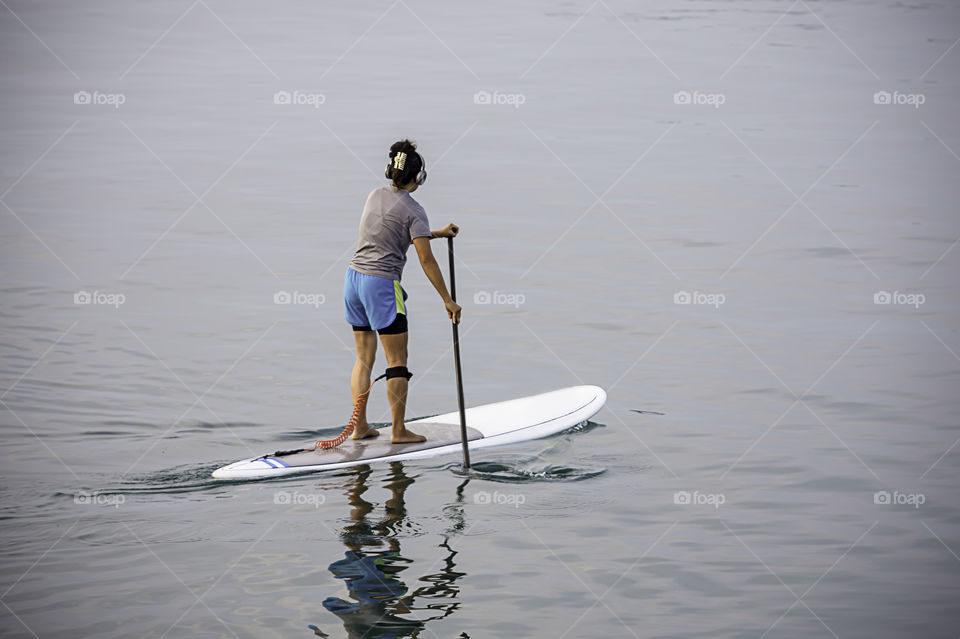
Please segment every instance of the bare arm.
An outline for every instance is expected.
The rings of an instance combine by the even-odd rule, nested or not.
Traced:
[[[452,300],[444,281],[442,273],[430,246],[430,237],[420,237],[412,240],[417,251],[421,266],[428,279],[440,295],[445,305],[448,315],[455,323],[459,323],[460,319],[461,307]]]

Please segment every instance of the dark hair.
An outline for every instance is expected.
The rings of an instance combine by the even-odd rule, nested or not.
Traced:
[[[423,167],[423,162],[421,157],[416,151],[416,144],[408,139],[404,139],[394,143],[391,147],[389,152],[390,164],[389,176],[395,186],[399,188],[404,186],[415,180],[418,174]],[[407,156],[403,170],[393,168],[394,157],[400,152],[404,152]]]

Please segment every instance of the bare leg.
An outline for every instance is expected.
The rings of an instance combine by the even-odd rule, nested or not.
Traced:
[[[354,331],[357,356],[351,378],[351,390],[353,405],[355,406],[359,396],[370,388],[371,372],[375,361],[377,345],[376,334],[372,331]],[[352,438],[359,439],[378,436],[379,434],[376,430],[369,427],[366,416],[366,406],[364,405],[359,414],[356,426]]]
[[[408,380],[401,377],[387,379],[387,390],[392,412],[392,431],[391,442],[396,443],[409,443],[426,441],[426,437],[417,434],[407,429],[404,424],[406,403],[408,387]],[[385,350],[388,367],[407,366],[407,353],[408,333],[393,335],[381,335],[380,338]]]

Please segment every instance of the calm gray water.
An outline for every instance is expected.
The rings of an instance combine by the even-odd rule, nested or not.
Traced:
[[[410,0],[368,3],[178,1],[85,3],[6,1],[0,9],[0,193],[2,236],[0,632],[4,637],[957,637],[960,633],[958,235],[960,7],[955,3],[767,1],[450,3]],[[338,432],[349,416],[348,377],[354,356],[339,297],[364,197],[378,184],[389,143],[406,135],[420,143],[431,178],[417,194],[436,227],[456,221],[466,402],[475,405],[587,382],[607,388],[609,403],[589,424],[552,438],[475,454],[476,470],[465,476],[454,456],[267,482],[217,483],[208,474],[223,463]],[[412,326],[410,415],[423,417],[456,407],[449,331],[442,306],[414,261],[405,272]],[[371,419],[389,419],[382,387],[371,401]],[[283,291],[298,303],[274,304]]]

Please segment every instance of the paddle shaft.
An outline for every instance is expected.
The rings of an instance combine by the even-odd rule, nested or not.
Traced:
[[[463,390],[458,326],[457,322],[452,322],[454,355],[460,423],[464,468],[469,469],[470,465]],[[456,292],[453,237],[448,237],[448,244],[450,283],[450,291],[451,297],[456,303]]]

